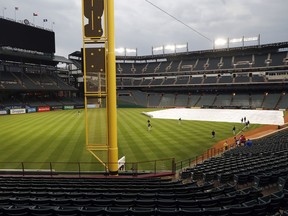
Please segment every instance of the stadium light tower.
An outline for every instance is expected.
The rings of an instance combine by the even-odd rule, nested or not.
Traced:
[[[155,51],[158,52],[158,51],[162,51],[162,54],[164,54],[164,46],[154,47],[152,45],[152,54],[153,56]]]
[[[124,53],[124,56],[127,56],[127,54],[135,53],[136,57],[137,55],[137,47],[136,49],[126,48],[120,47],[122,48],[117,48],[116,47],[115,52],[120,54],[123,55]]]
[[[188,51],[188,43],[184,44],[170,44],[163,46],[156,47],[152,47],[152,55],[154,55],[155,50],[156,52],[161,51],[163,55],[164,54],[167,53],[164,51],[168,51],[170,53],[174,52],[174,53],[178,52],[176,51],[180,49],[186,48],[187,53]]]
[[[221,46],[221,47],[227,45],[227,48],[229,48],[231,44],[236,43],[241,43],[242,47],[246,46],[245,45],[245,42],[258,41],[258,45],[260,45],[260,34],[257,36],[251,37],[247,37],[243,36],[238,38],[229,38],[227,39],[219,38],[215,40],[214,39],[214,43],[213,48]]]
[[[219,38],[215,40],[214,41],[214,48],[213,46],[214,50],[216,47],[222,46],[226,46],[224,45],[228,44],[228,40],[223,38]]]
[[[82,0],[83,54],[84,84],[85,106],[86,149],[91,152],[94,157],[108,170],[110,175],[118,175],[118,156],[117,133],[116,89],[115,47],[114,14],[114,0]]]

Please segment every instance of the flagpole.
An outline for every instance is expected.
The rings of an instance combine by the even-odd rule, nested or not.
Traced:
[[[33,22],[34,26],[36,26],[35,23],[35,16],[38,16],[38,14],[33,12]]]
[[[15,18],[15,22],[16,20],[16,13],[17,9],[15,8],[14,12]]]
[[[5,10],[8,8],[4,7],[3,10],[3,18],[5,18]]]

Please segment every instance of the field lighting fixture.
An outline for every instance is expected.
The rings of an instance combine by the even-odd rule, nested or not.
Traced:
[[[188,52],[188,43],[185,44],[182,44],[176,45],[176,49],[181,49],[186,48]]]
[[[162,54],[164,54],[164,46],[154,47],[152,45],[152,54],[153,56],[155,51],[158,52],[158,51],[162,51]]]
[[[126,48],[125,51],[126,49],[126,53],[135,53],[136,57],[137,55],[137,47],[136,49]]]
[[[215,50],[215,47],[222,47],[226,45],[227,45],[227,48],[229,48],[231,43],[233,44],[234,43],[242,43],[242,47],[244,47],[245,43],[245,42],[258,41],[258,45],[260,45],[260,33],[258,36],[248,37],[243,36],[238,38],[230,38],[226,39],[222,38],[217,38],[219,39],[214,40],[214,44],[213,47]]]
[[[184,44],[170,44],[157,47],[152,47],[152,54],[153,56],[155,51],[161,51],[163,55],[164,54],[167,53],[164,51],[166,51],[170,52],[168,53],[175,52],[176,54],[177,50],[181,49],[186,48],[187,53],[188,51],[188,43]]]
[[[127,54],[135,53],[136,57],[137,55],[137,47],[136,49],[126,48],[120,47],[122,48],[117,48],[116,47],[115,52],[122,55],[124,54],[124,56],[127,56]]]
[[[223,38],[219,38],[215,40],[214,43],[214,47],[219,46],[223,46],[227,44],[228,42],[228,40]]]
[[[123,47],[119,48],[116,48],[115,51],[116,52],[120,54],[123,54],[125,52],[125,48],[121,48]]]
[[[164,50],[172,51],[176,51],[176,45],[166,45],[164,48]]]

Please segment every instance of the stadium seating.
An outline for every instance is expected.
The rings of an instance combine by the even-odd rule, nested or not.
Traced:
[[[203,79],[203,84],[216,84],[218,81],[218,76],[206,76],[204,80]]]
[[[251,107],[254,108],[258,108],[262,107],[262,106],[264,99],[264,93],[262,94],[251,94]]]
[[[160,103],[162,96],[161,94],[157,93],[150,93],[152,94],[148,94],[148,106],[151,107],[158,107]]]
[[[263,102],[262,107],[265,109],[275,109],[278,103],[279,103],[280,97],[282,95],[273,93],[271,94],[266,94]]]
[[[176,85],[183,85],[187,84],[189,80],[189,76],[178,76],[176,81],[175,84]]]
[[[261,83],[265,82],[265,77],[260,75],[253,75],[252,78],[252,82],[257,83]]]
[[[170,86],[174,84],[176,80],[176,77],[166,77],[163,82],[162,85],[163,86]]]
[[[175,102],[174,103],[175,99],[175,95],[173,94],[163,94],[163,95],[160,102],[159,106],[162,107],[170,107],[171,105],[174,106]]]
[[[202,107],[211,107],[213,104],[215,100],[216,96],[217,95],[211,94],[204,94],[206,95],[202,95],[200,99],[198,101],[195,106]]]
[[[188,105],[188,106],[192,107],[196,106],[197,103],[200,99],[201,95],[199,94],[192,94],[189,96]]]
[[[187,95],[177,94],[175,100],[175,106],[178,107],[178,106],[181,107],[186,107],[188,104],[188,98],[189,96]]]
[[[231,95],[229,94],[219,94],[219,96],[218,94],[214,103],[214,106],[221,107],[230,107],[232,99],[232,93]]]
[[[164,82],[164,78],[162,77],[158,77],[160,78],[154,78],[149,85],[152,86],[158,86],[162,84]]]
[[[238,75],[237,77],[236,75],[234,82],[237,83],[249,83],[250,82],[250,78],[246,75]]]
[[[276,104],[276,108],[283,109],[288,109],[288,94],[282,94],[281,99],[277,105]]]
[[[250,108],[250,98],[248,94],[237,94],[233,95],[231,103],[232,108],[233,106],[238,107],[243,107]]]
[[[224,76],[220,76],[218,83],[223,83],[224,85],[224,83],[228,84],[229,82],[229,84],[233,82],[233,77],[230,75],[222,75]]]

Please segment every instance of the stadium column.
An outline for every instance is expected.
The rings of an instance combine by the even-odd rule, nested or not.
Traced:
[[[82,12],[83,40],[83,59],[84,81],[85,107],[86,144],[87,150],[108,170],[110,175],[118,175],[118,156],[117,133],[117,120],[116,97],[116,72],[114,26],[114,0],[82,0],[83,9]]]

